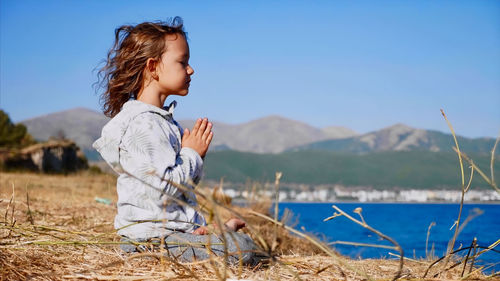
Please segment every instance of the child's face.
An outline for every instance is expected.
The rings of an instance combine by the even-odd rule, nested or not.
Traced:
[[[189,59],[190,55],[189,51],[189,47],[184,36],[178,34],[166,35],[166,50],[163,54],[157,69],[158,73],[158,84],[162,95],[179,95],[184,96],[188,94],[191,79],[190,77],[194,72],[193,68],[189,65]]]

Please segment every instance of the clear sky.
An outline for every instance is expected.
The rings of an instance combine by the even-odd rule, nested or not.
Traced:
[[[176,113],[177,119],[190,119],[204,116],[227,123],[241,123],[269,115],[279,115],[320,127],[336,125],[348,127],[362,133],[401,123],[419,128],[449,131],[438,110],[443,107],[458,134],[471,137],[497,136],[500,130],[500,1],[189,1],[20,1],[0,0],[0,107],[8,113],[15,122],[53,112],[79,107],[100,110],[99,99],[91,86],[96,80],[95,69],[104,58],[113,40],[114,29],[123,24],[134,24],[149,20],[159,20],[178,15],[183,18],[190,40],[191,64],[195,70],[189,96],[175,98],[179,103]]]

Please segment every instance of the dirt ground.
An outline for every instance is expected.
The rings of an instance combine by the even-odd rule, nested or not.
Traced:
[[[278,227],[269,220],[258,217],[255,212],[268,216],[269,200],[258,200],[252,203],[249,208],[235,207],[226,202],[226,207],[231,209],[216,213],[224,218],[232,215],[230,210],[239,213],[247,223],[246,231],[256,240],[255,233],[259,233],[263,238],[259,245],[270,258],[264,262],[254,267],[235,265],[227,266],[223,259],[215,257],[209,260],[189,263],[182,263],[165,257],[161,251],[130,254],[122,252],[119,248],[120,239],[113,230],[113,220],[116,210],[115,178],[110,175],[85,172],[77,175],[50,175],[15,173],[0,173],[0,280],[65,280],[69,279],[96,280],[367,280],[392,280],[400,266],[399,260],[372,259],[354,260],[336,254],[332,251],[324,252],[318,245],[319,241],[311,237],[304,239],[292,234],[282,227]],[[437,274],[444,269],[442,264],[431,267],[426,278],[422,278],[432,261],[424,260],[405,260],[400,278],[416,280],[460,280],[463,264]],[[469,280],[499,280],[499,277],[483,275],[479,270],[473,269],[471,275],[463,275]],[[451,260],[447,268],[453,265]]]

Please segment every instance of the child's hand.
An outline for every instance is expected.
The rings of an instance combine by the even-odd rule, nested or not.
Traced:
[[[203,158],[205,157],[206,153],[211,142],[213,137],[213,132],[211,131],[212,127],[212,123],[208,122],[207,118],[202,119],[198,119],[195,124],[191,132],[186,128],[183,135],[181,143],[181,147],[188,147],[196,151]]]
[[[198,235],[205,235],[209,234],[209,232],[208,228],[204,226],[201,226],[197,228],[193,233],[193,234]]]
[[[229,229],[233,231],[237,231],[242,228],[246,226],[246,223],[243,221],[237,218],[230,218],[225,224],[225,226]]]
[[[237,231],[242,228],[246,226],[245,222],[237,218],[230,218],[224,225],[226,229],[226,230],[233,231]],[[211,233],[219,233],[221,232],[217,224],[212,224],[209,226],[201,226],[196,229],[193,233],[193,234],[198,235],[207,235]]]

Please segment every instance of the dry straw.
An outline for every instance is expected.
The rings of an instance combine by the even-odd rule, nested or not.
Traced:
[[[5,208],[3,219],[0,223],[0,266],[1,280],[23,280],[33,278],[49,280],[60,279],[125,280],[219,280],[238,279],[261,280],[362,280],[410,278],[425,278],[439,264],[439,270],[432,272],[433,278],[462,279],[485,279],[495,277],[496,272],[488,276],[481,273],[489,267],[474,267],[475,261],[487,251],[499,252],[495,248],[500,242],[484,247],[474,240],[469,247],[454,250],[454,244],[458,234],[479,212],[472,213],[461,223],[463,199],[470,186],[475,171],[498,192],[493,172],[494,155],[500,136],[491,151],[490,178],[466,155],[459,150],[458,142],[451,124],[442,112],[453,134],[462,176],[462,199],[453,237],[446,255],[434,260],[433,250],[427,252],[431,226],[429,226],[425,248],[429,259],[415,260],[404,257],[403,250],[395,240],[370,226],[364,219],[361,207],[354,210],[359,220],[334,205],[335,214],[324,221],[343,216],[390,242],[394,246],[345,241],[334,241],[329,244],[290,225],[289,215],[285,215],[279,221],[279,186],[282,174],[277,172],[274,187],[274,217],[269,214],[271,200],[259,196],[258,184],[253,184],[249,193],[249,207],[231,206],[231,200],[223,194],[222,179],[218,188],[211,192],[201,187],[194,189],[173,183],[171,185],[188,194],[189,190],[195,193],[200,204],[198,211],[203,212],[216,227],[209,231],[219,235],[224,233],[223,221],[231,217],[240,218],[248,224],[245,230],[259,245],[259,255],[266,257],[268,261],[251,268],[242,264],[228,265],[229,254],[224,234],[220,236],[225,249],[223,257],[211,254],[209,260],[184,263],[165,255],[164,240],[138,243],[120,241],[112,227],[112,219],[116,211],[114,207],[94,202],[95,196],[117,198],[110,186],[114,185],[115,178],[109,175],[91,176],[85,174],[64,176],[28,174],[1,174],[0,207]],[[338,254],[329,246],[337,244],[382,248],[399,251],[398,261],[382,259],[351,260]],[[124,243],[132,243],[137,246],[143,246],[144,252],[130,255],[122,253],[116,246]],[[472,166],[469,180],[466,186],[462,158]],[[26,195],[22,196],[16,192],[16,182],[26,184]],[[463,259],[454,256],[465,250],[469,251]],[[208,241],[204,245],[208,250],[212,244]],[[447,267],[450,260],[454,263]],[[177,200],[178,204],[186,204]]]

